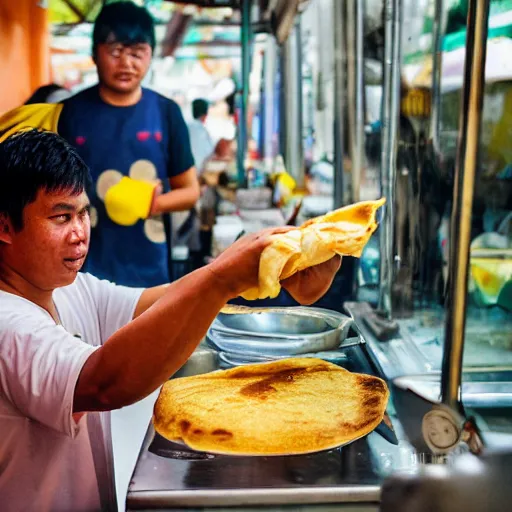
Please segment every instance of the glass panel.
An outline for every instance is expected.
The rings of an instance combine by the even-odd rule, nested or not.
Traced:
[[[476,180],[473,205],[470,270],[464,362],[465,367],[496,366],[512,365],[512,227],[512,153],[509,149],[512,132],[512,67],[505,56],[512,48],[512,3],[499,1],[491,3],[485,77],[486,81],[481,125],[479,163]],[[462,82],[464,46],[466,31],[456,20],[466,14],[466,2],[455,3],[448,12],[447,29],[453,28],[458,30],[446,35],[443,40],[442,88],[440,125],[441,147],[444,163],[442,172],[445,180],[450,184],[453,174],[460,102],[460,87]],[[446,259],[449,240],[446,229],[439,236],[444,263]]]
[[[440,370],[444,337],[448,250],[450,242],[450,224],[464,62],[466,33],[467,1],[444,1],[442,12],[436,13],[434,0],[403,0],[402,28],[401,105],[396,173],[396,211],[394,245],[395,264],[392,297],[393,318],[399,324],[402,343],[376,344],[376,350],[389,360],[400,352],[415,360],[413,364],[395,364],[394,375],[420,368],[424,372]],[[471,254],[464,363],[467,369],[478,367],[493,368],[512,366],[512,139],[512,63],[508,57],[512,50],[512,1],[492,1],[490,14],[485,88],[479,158],[472,217]],[[367,247],[361,261],[358,298],[376,304],[378,283],[378,245],[374,239]],[[365,64],[367,68],[373,56],[384,63],[378,35],[383,32],[375,13],[382,9],[382,2],[366,0]],[[376,167],[382,174],[380,134],[382,118],[368,123],[366,133],[367,175]],[[436,27],[438,27],[441,64],[438,79],[434,79],[435,70]],[[377,82],[370,83],[366,77],[366,89],[375,88],[377,95],[382,94],[382,86]],[[371,120],[372,104],[366,95],[367,120]],[[367,31],[373,22],[378,30]]]

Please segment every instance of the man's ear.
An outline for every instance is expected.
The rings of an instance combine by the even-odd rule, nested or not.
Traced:
[[[11,220],[5,213],[0,213],[0,243],[12,244],[12,236],[14,232]]]

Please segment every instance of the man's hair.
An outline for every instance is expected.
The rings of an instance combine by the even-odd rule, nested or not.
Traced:
[[[209,106],[207,101],[203,99],[195,99],[192,103],[192,112],[194,119],[198,119],[202,117],[203,116],[207,115]]]
[[[90,188],[91,180],[88,167],[73,147],[58,135],[52,132],[30,129],[10,136],[0,143],[0,215],[7,215],[10,219],[15,230],[20,231],[23,227],[23,209],[35,200],[40,189],[50,193],[68,191],[75,196]]]
[[[93,34],[93,56],[96,56],[97,45],[113,41],[126,45],[132,45],[140,43],[148,43],[154,51],[156,42],[155,35],[154,21],[151,15],[146,8],[140,7],[129,1],[120,1],[106,4],[102,9],[95,20]]]
[[[43,103],[48,103],[52,95],[58,92],[67,92],[67,89],[58,85],[54,83],[44,85],[35,90],[28,100],[25,101],[24,105]]]

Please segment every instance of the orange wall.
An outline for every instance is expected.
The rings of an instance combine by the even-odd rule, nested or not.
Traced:
[[[48,16],[48,10],[38,6],[38,0],[0,0],[0,47],[2,51],[0,58],[0,114],[23,103],[40,86],[50,82],[50,40]]]

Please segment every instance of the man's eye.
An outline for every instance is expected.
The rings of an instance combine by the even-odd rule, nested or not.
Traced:
[[[52,217],[52,221],[53,220],[58,223],[64,223],[70,220],[70,215],[68,214],[61,214],[63,215],[59,215]]]

